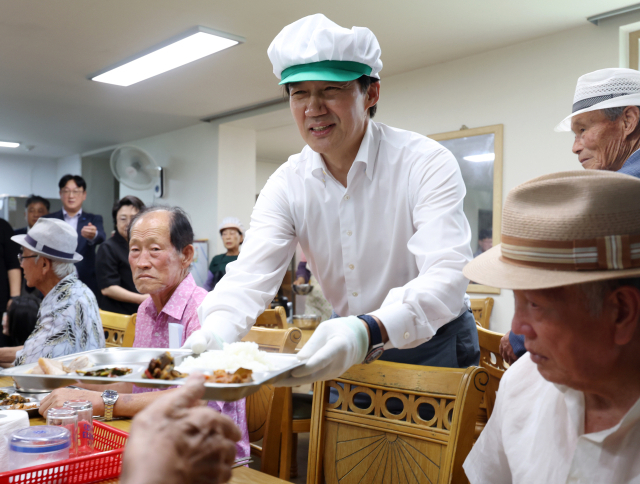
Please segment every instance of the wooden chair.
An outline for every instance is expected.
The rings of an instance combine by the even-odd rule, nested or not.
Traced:
[[[481,326],[486,329],[490,329],[490,318],[492,310],[494,303],[494,299],[490,297],[479,299],[470,299],[471,309],[473,313],[475,319],[477,323]]]
[[[254,326],[262,327],[283,329],[287,327],[287,323],[286,312],[282,306],[279,306],[274,309],[266,309],[257,319]]]
[[[135,319],[136,315],[126,315],[100,310],[99,310],[105,337],[105,341],[106,347],[119,347],[123,346],[123,339],[127,328],[131,320]]]
[[[468,483],[462,465],[471,448],[477,412],[488,378],[486,370],[478,367],[459,369],[424,367],[377,361],[369,365],[355,365],[337,380],[315,383],[307,484],[332,484],[429,482],[434,483]],[[359,408],[354,401],[354,394],[367,394],[371,400],[370,408]],[[402,412],[394,414],[388,410],[387,401],[392,398],[400,400],[403,406]],[[423,420],[418,413],[422,405],[430,406],[434,416],[428,421]],[[339,393],[336,403],[329,403],[330,387]]]
[[[246,405],[247,413],[247,421],[250,443],[263,439],[262,447],[251,443],[251,454],[261,457],[261,471],[272,476],[278,476],[279,457],[283,411],[288,388],[276,388],[270,385],[263,385],[259,391],[247,397]],[[301,338],[301,332],[299,328],[279,329],[259,328],[253,327],[243,340],[257,343],[261,350],[282,353],[293,353]]]
[[[135,330],[137,317],[137,313],[132,315],[129,321],[125,330],[122,343],[122,347],[133,347],[133,343],[135,338]]]
[[[508,364],[503,361],[499,351],[500,341],[503,335],[477,326],[481,354],[480,357],[480,366],[488,372],[489,378],[485,394],[480,406],[476,424],[474,440],[476,440],[486,425],[493,409],[500,380],[502,376],[508,367]]]

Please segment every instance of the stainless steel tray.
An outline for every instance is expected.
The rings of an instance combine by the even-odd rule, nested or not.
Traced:
[[[82,382],[93,384],[107,384],[119,382],[133,383],[138,386],[164,389],[184,384],[185,380],[181,379],[168,381],[144,379],[142,376],[152,358],[157,358],[167,350],[173,355],[177,366],[188,356],[196,356],[189,350],[146,349],[138,348],[119,348],[115,347],[93,350],[57,358],[65,363],[69,363],[79,356],[87,356],[93,365],[92,369],[103,367],[127,367],[132,369],[132,373],[126,376],[110,378],[106,377],[88,377],[73,373],[66,375],[52,375],[32,374],[26,373],[38,364],[32,363],[3,370],[0,375],[13,377],[17,391],[31,393],[48,391]],[[267,353],[276,370],[266,372],[253,372],[253,382],[241,384],[227,384],[205,383],[205,392],[204,399],[209,400],[235,401],[258,391],[261,385],[272,384],[290,376],[292,370],[302,365],[295,355],[289,354]],[[202,371],[206,374],[212,372]]]
[[[30,400],[26,405],[36,405],[36,407],[25,410],[28,414],[30,418],[39,417],[39,413],[38,412],[40,404],[40,401],[50,394],[48,393],[29,393],[17,392],[14,387],[0,387],[0,391],[8,393],[10,395],[17,394]],[[9,407],[11,406],[0,405],[0,410],[14,410]]]

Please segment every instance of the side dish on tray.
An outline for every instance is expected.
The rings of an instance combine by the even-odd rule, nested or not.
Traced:
[[[168,352],[166,352],[159,357],[151,360],[148,367],[145,371],[143,377],[147,379],[151,379],[172,380],[189,376],[174,369],[174,357]]]
[[[33,367],[28,373],[31,374],[64,375],[74,372],[78,370],[91,367],[92,365],[89,359],[85,356],[75,358],[68,366],[64,365],[61,361],[41,357],[38,360],[38,365]]]
[[[206,381],[213,383],[228,384],[232,384],[249,383],[253,381],[252,375],[253,371],[244,368],[240,368],[234,372],[228,372],[224,370],[215,370],[211,376],[206,376]]]
[[[111,368],[103,368],[95,370],[81,371],[83,370],[77,370],[76,373],[83,376],[94,377],[108,377],[110,378],[123,376],[131,373],[132,372],[131,368],[121,367],[115,367]]]

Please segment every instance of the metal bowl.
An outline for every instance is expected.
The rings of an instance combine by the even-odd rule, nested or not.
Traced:
[[[295,285],[294,283],[293,288],[293,290],[296,294],[301,295],[307,295],[312,291],[314,286],[307,284]]]
[[[316,329],[319,324],[320,324],[321,320],[320,316],[315,315],[311,314],[309,315],[293,315],[293,325],[301,329]]]

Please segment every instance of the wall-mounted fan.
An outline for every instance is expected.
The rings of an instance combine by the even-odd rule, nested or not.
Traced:
[[[145,190],[153,188],[154,193],[154,197],[159,198],[163,196],[164,188],[163,186],[164,178],[163,168],[159,167],[148,153],[141,149],[133,146],[123,146],[114,150],[111,155],[110,162],[111,169],[116,179],[128,187],[135,190]]]

